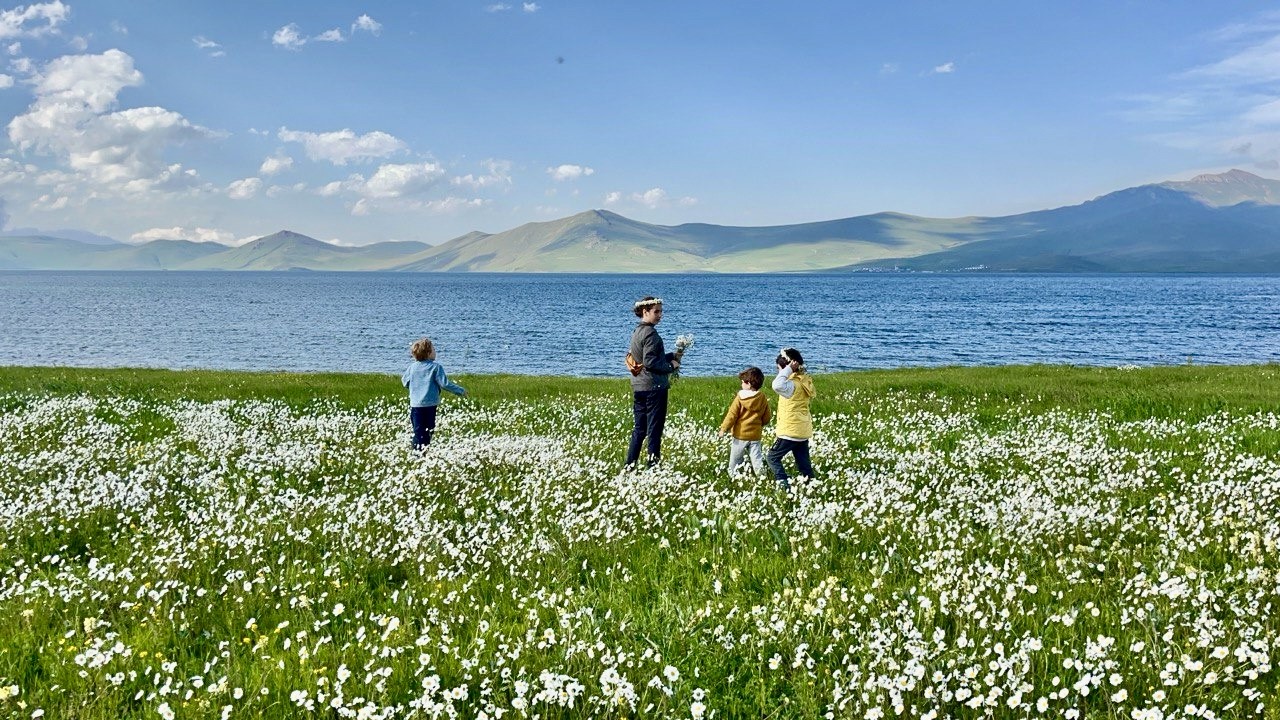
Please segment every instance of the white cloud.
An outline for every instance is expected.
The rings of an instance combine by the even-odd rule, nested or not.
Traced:
[[[13,86],[15,82],[13,77],[9,75],[5,74],[0,74],[0,89],[5,89],[9,88]]]
[[[655,187],[645,191],[632,193],[625,198],[631,203],[653,209],[668,207],[672,205],[683,206],[689,206],[697,204],[697,199],[692,197],[671,198],[663,188]],[[624,193],[617,191],[606,194],[603,203],[607,206],[620,205],[624,201]]]
[[[582,177],[594,174],[594,168],[571,164],[563,164],[559,166],[547,168],[546,172],[555,181],[560,182],[579,179]]]
[[[523,11],[527,13],[533,13],[538,11],[541,7],[535,2],[523,2],[522,5]]]
[[[934,67],[933,72],[936,74],[949,74],[954,72],[955,66],[954,62],[948,62],[941,65]]]
[[[313,160],[324,160],[337,165],[345,165],[350,162],[386,157],[408,149],[407,145],[396,137],[380,131],[375,131],[358,136],[351,129],[322,133],[292,131],[282,127],[278,133],[279,139],[285,142],[295,142],[303,144],[307,156]]]
[[[32,4],[27,6],[19,6],[13,9],[0,12],[0,39],[15,37],[38,37],[50,34],[55,34],[59,31],[58,27],[68,19],[71,9],[59,0],[53,2]]]
[[[436,163],[426,162],[417,164],[383,164],[366,180],[353,181],[350,187],[359,194],[372,199],[395,199],[424,193],[435,185],[445,174],[444,168]]]
[[[119,50],[110,50],[100,55],[65,56],[49,62],[28,81],[33,87],[36,99],[26,112],[13,118],[7,126],[10,141],[22,152],[40,152],[53,156],[76,173],[76,178],[116,192],[137,193],[152,190],[169,191],[196,186],[198,179],[193,171],[163,161],[164,151],[172,144],[213,137],[215,133],[187,121],[181,114],[158,107],[133,108],[112,112],[121,90],[142,84],[142,75],[133,66],[132,58]]]
[[[1218,52],[1218,59],[1189,69],[1172,77],[1168,89],[1129,98],[1134,108],[1120,114],[1132,122],[1157,126],[1148,131],[1147,136],[1170,147],[1214,154],[1224,164],[1252,163],[1259,168],[1269,168],[1280,162],[1280,60],[1280,12],[1271,11],[1259,14],[1245,22],[1225,27],[1209,36],[1209,52]]]
[[[510,186],[512,182],[511,173],[511,162],[489,159],[481,163],[487,173],[478,176],[471,174],[452,178],[450,182],[455,185],[469,187],[477,190],[492,187]]]
[[[38,106],[58,105],[83,106],[92,113],[101,113],[113,106],[119,93],[123,88],[140,86],[144,80],[142,74],[134,68],[132,57],[116,48],[97,55],[73,55],[61,57],[49,62],[33,80]]]
[[[64,209],[69,205],[70,201],[69,197],[65,195],[44,194],[35,200],[32,205],[33,209],[45,211],[55,211]]]
[[[235,181],[229,184],[226,190],[227,194],[230,199],[237,200],[252,199],[263,186],[262,180],[256,177],[251,177]]]
[[[16,41],[6,46],[5,51],[11,56],[16,56],[21,54],[22,50],[22,43],[17,41]]]
[[[667,197],[666,191],[661,188],[656,187],[640,193],[633,193],[632,200],[651,208],[655,208],[664,203]]]
[[[129,32],[127,26],[117,20],[112,20],[109,25],[110,29],[114,32],[121,35],[128,35]]]
[[[351,32],[363,31],[378,35],[382,28],[381,24],[366,14],[361,14],[351,26]]]
[[[380,210],[403,211],[409,210],[445,214],[487,205],[491,201],[475,198],[462,198],[451,196],[434,200],[424,197],[437,187],[446,175],[445,167],[429,161],[421,163],[401,164],[384,164],[368,177],[358,174],[351,175],[346,180],[331,182],[313,191],[322,198],[343,195],[355,198],[350,210],[351,214],[361,216]],[[495,165],[502,166],[500,162],[495,161]]]
[[[200,49],[208,51],[210,57],[221,57],[225,56],[225,52],[219,43],[201,36],[197,36],[193,38],[193,43]]]
[[[897,74],[900,68],[899,63],[887,62],[882,64],[880,69],[879,74],[883,76]]]
[[[78,52],[84,52],[88,47],[89,43],[86,37],[77,35],[69,40],[68,44],[70,47]]]
[[[212,242],[230,245],[235,244],[242,244],[232,232],[201,227],[189,228],[178,226],[167,228],[152,228],[132,235],[130,240],[136,243],[143,243],[155,240],[184,240],[192,242]]]
[[[495,13],[510,10],[512,6],[506,3],[497,3],[486,6],[485,10],[486,12]]]
[[[264,160],[259,169],[259,173],[263,175],[274,175],[290,169],[293,164],[293,159],[285,155],[275,155]]]
[[[319,42],[342,42],[346,40],[339,28],[334,28],[313,37],[312,40]]]
[[[302,35],[298,26],[294,22],[282,27],[275,32],[272,37],[272,44],[288,50],[299,50],[306,44],[307,40]]]

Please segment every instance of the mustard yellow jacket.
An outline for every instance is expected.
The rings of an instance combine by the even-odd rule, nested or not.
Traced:
[[[720,432],[731,431],[732,437],[739,440],[760,440],[762,436],[762,428],[771,418],[771,411],[768,401],[762,393],[754,391],[749,394],[743,391],[735,395],[720,428]]]

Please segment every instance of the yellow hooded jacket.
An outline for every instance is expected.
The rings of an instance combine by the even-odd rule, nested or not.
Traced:
[[[813,427],[810,402],[816,396],[812,378],[803,369],[791,375],[789,379],[794,384],[795,388],[790,399],[779,395],[777,419],[775,434],[780,437],[806,440],[812,436]]]

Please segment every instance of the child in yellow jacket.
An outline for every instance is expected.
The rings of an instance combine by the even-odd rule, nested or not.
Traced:
[[[779,394],[778,409],[778,420],[775,433],[776,439],[765,459],[783,491],[790,488],[789,479],[782,464],[783,458],[789,453],[793,454],[799,475],[812,478],[814,473],[810,460],[809,441],[813,432],[813,427],[810,403],[815,395],[813,382],[805,368],[802,355],[797,349],[788,347],[782,349],[775,361],[779,371],[771,386]]]
[[[764,465],[761,443],[763,426],[771,420],[771,411],[768,401],[760,391],[764,378],[762,369],[750,367],[738,374],[742,388],[734,397],[719,430],[719,434],[731,433],[733,439],[728,467],[729,475],[734,475],[743,460],[744,453],[749,456],[756,475],[763,475]]]

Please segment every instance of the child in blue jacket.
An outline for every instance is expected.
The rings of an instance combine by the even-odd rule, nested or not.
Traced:
[[[415,450],[425,449],[430,442],[436,425],[436,413],[441,395],[441,388],[460,396],[465,396],[465,389],[449,380],[442,365],[435,362],[436,354],[432,342],[424,337],[412,344],[410,349],[415,361],[410,364],[402,376],[402,383],[409,390],[410,402],[410,417],[413,428],[413,446]]]

